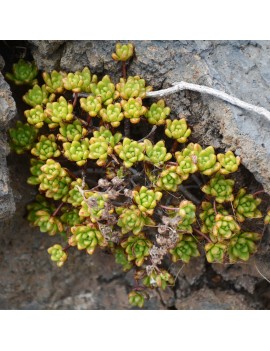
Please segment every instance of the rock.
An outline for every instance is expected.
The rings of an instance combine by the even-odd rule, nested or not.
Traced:
[[[13,194],[9,184],[9,177],[6,160],[6,157],[9,152],[9,148],[7,142],[7,138],[6,131],[8,124],[12,118],[14,118],[16,111],[16,107],[9,86],[4,79],[4,78],[0,71],[0,170],[1,174],[0,181],[0,221],[9,217],[15,212],[15,206],[13,198]]]
[[[247,310],[254,309],[249,303],[246,299],[244,295],[238,294],[237,295],[229,291],[212,290],[208,288],[203,288],[194,292],[186,298],[178,299],[176,301],[175,307],[179,310]]]

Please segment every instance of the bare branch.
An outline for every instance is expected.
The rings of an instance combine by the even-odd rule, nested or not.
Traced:
[[[189,90],[211,95],[228,102],[231,104],[252,112],[254,112],[263,116],[270,122],[270,112],[264,108],[247,103],[237,98],[219,90],[205,86],[189,83],[183,81],[179,82],[173,83],[173,87],[168,88],[157,91],[149,92],[145,96],[149,98],[154,97],[162,97],[184,90]]]

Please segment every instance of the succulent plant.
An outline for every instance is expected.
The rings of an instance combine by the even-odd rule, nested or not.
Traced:
[[[105,166],[109,154],[110,156],[113,152],[113,148],[103,136],[99,136],[101,137],[93,137],[90,139],[89,150],[89,156],[87,156],[91,159],[97,160],[97,165],[101,166]]]
[[[187,125],[185,117],[180,119],[176,119],[172,120],[168,119],[165,120],[166,124],[165,134],[170,138],[176,139],[179,143],[185,143],[190,135],[191,134],[191,130]]]
[[[27,218],[29,222],[33,225],[37,218],[36,213],[36,212],[40,210],[44,210],[48,211],[52,213],[55,209],[55,207],[50,204],[49,203],[43,195],[38,194],[35,199],[36,200],[27,205],[28,215],[27,213]]]
[[[260,218],[262,217],[262,213],[257,208],[260,204],[262,199],[256,198],[251,194],[246,194],[246,190],[243,188],[241,188],[238,193],[234,200],[233,205],[235,209],[236,215],[238,221],[242,222],[247,218]]]
[[[97,76],[92,76],[90,71],[88,67],[86,67],[81,71],[77,71],[74,73],[68,73],[67,76],[63,77],[63,84],[65,89],[67,90],[71,90],[75,93],[83,92],[90,93],[91,91],[90,85],[94,82],[94,84],[97,80]]]
[[[67,176],[67,172],[61,167],[60,163],[57,162],[52,159],[47,159],[46,163],[42,165],[40,169],[41,171],[41,173],[39,177],[40,183],[45,178],[49,180],[52,180],[58,177],[63,177]]]
[[[37,83],[36,77],[38,73],[38,69],[35,63],[26,61],[24,59],[20,59],[17,63],[13,64],[12,69],[12,73],[6,73],[6,78],[7,78],[12,81],[17,85],[19,85],[28,84],[33,85]]]
[[[266,215],[264,219],[264,223],[265,225],[269,225],[270,223],[270,210],[269,210]]]
[[[102,107],[102,100],[101,96],[94,96],[90,95],[86,98],[81,98],[80,101],[81,108],[85,111],[92,117],[96,117],[101,109]]]
[[[78,141],[85,137],[88,133],[87,129],[84,128],[79,120],[76,120],[72,123],[66,124],[61,123],[60,125],[59,132],[60,132],[57,136],[58,140],[60,140],[65,142],[70,141]]]
[[[88,137],[83,139],[84,140],[68,142],[63,143],[64,155],[65,157],[71,161],[75,161],[78,166],[82,166],[86,163],[89,156],[89,146],[90,146]]]
[[[30,166],[30,171],[32,175],[27,179],[27,183],[31,185],[36,185],[40,184],[39,175],[42,174],[41,168],[44,164],[44,161],[38,160],[34,158],[31,158],[30,160],[31,168]]]
[[[21,121],[17,121],[16,123],[16,127],[15,128],[11,128],[9,129],[10,141],[10,145],[13,150],[18,154],[21,154],[28,150],[32,148],[35,141],[37,137],[38,131],[36,128],[26,123],[24,125]]]
[[[165,106],[165,101],[162,99],[157,102],[158,103],[153,103],[150,107],[148,111],[146,112],[145,116],[150,124],[158,125],[162,125],[166,123],[166,119],[167,117],[170,113],[170,108]]]
[[[138,307],[142,308],[144,306],[145,298],[143,294],[137,291],[132,291],[128,294],[128,299],[131,306]]]
[[[212,230],[212,236],[221,242],[227,239],[230,239],[233,235],[238,233],[240,231],[240,227],[235,220],[233,216],[227,215],[217,214],[215,218],[215,222],[213,227]]]
[[[95,223],[101,218],[104,212],[108,196],[107,194],[103,195],[104,194],[89,191],[85,191],[85,198],[82,202],[81,204],[81,208],[79,212],[79,215],[83,217],[89,217],[92,222]],[[108,211],[111,213],[113,210]]]
[[[119,97],[119,92],[115,90],[115,86],[114,85],[111,81],[109,76],[105,75],[102,79],[102,80],[97,83],[95,82],[90,84],[91,88],[91,91],[95,97],[100,97],[102,102],[106,106],[110,104]]]
[[[256,252],[257,248],[255,242],[261,239],[261,238],[260,234],[252,232],[243,232],[238,235],[233,237],[230,242],[228,249],[229,258],[231,263],[235,262],[239,259],[246,261],[249,259],[250,255]]]
[[[204,201],[203,201],[201,205],[203,211],[201,212],[199,216],[202,221],[203,221],[203,225],[201,227],[201,232],[207,234],[207,233],[211,233],[214,225],[215,224],[215,220],[216,214],[221,214],[225,216],[229,215],[228,211],[225,210],[222,206],[223,205],[217,205],[216,208],[216,213],[213,206],[210,202]]]
[[[67,259],[68,256],[67,255],[65,251],[64,251],[62,246],[58,244],[56,244],[46,250],[48,251],[48,252],[51,256],[51,260],[56,263],[58,267],[62,267]]]
[[[154,223],[150,218],[146,216],[145,212],[139,210],[136,206],[133,205],[128,208],[122,210],[117,223],[117,224],[120,228],[121,226],[122,234],[125,234],[131,231],[132,231],[134,235],[135,235],[141,232],[142,228],[147,224],[148,225],[154,225]]]
[[[233,191],[234,181],[230,179],[225,179],[225,177],[218,173],[210,180],[210,182],[202,187],[202,191],[207,194],[215,197],[215,200],[219,203],[221,203],[229,201],[233,201],[234,199]]]
[[[222,174],[227,174],[232,173],[237,171],[241,161],[239,156],[235,156],[232,151],[229,151],[224,154],[221,154],[221,153],[217,155],[217,158],[221,166],[220,170],[218,171]]]
[[[227,247],[225,244],[221,243],[208,243],[205,245],[206,257],[208,262],[211,263],[223,263],[225,254],[227,249]]]
[[[153,190],[148,188],[144,186],[142,186],[139,191],[133,190],[132,193],[133,198],[136,203],[137,204],[140,211],[146,213],[150,215],[152,215],[156,206],[158,201],[162,198],[162,192]]]
[[[37,157],[41,160],[46,160],[50,158],[54,158],[59,157],[61,153],[56,143],[56,139],[54,135],[52,134],[51,134],[47,137],[43,135],[42,134],[39,140],[31,150],[32,155],[36,156]]]
[[[177,167],[175,166],[170,166],[161,172],[158,179],[156,183],[156,185],[159,189],[164,190],[175,192],[177,191],[178,185],[180,185],[182,182],[182,178],[178,175],[176,171]]]
[[[30,110],[26,110],[25,109],[24,114],[27,119],[27,122],[31,125],[36,126],[34,127],[39,128],[43,127],[46,116],[42,107],[43,106],[38,105],[34,108]]]
[[[59,94],[63,92],[64,91],[64,87],[63,78],[66,77],[67,74],[63,72],[58,72],[55,70],[54,69],[51,73],[45,72],[42,73],[42,76],[46,85],[46,90],[50,93],[57,93]]]
[[[114,104],[108,104],[106,110],[105,108],[101,109],[99,113],[105,123],[109,123],[113,126],[111,127],[118,127],[123,119],[124,118],[124,114],[121,111],[121,107],[120,103],[116,103]]]
[[[196,221],[196,207],[192,202],[187,200],[183,200],[180,204],[178,213],[180,217],[180,220],[177,227],[178,230],[181,231],[188,233],[192,233],[192,229],[191,225]]]
[[[58,102],[47,103],[46,106],[45,113],[48,118],[49,123],[48,123],[50,128],[54,128],[56,126],[60,123],[64,122],[68,122],[72,120],[73,118],[73,108],[72,104],[68,103],[66,99],[62,96],[58,99]]]
[[[86,249],[86,251],[89,255],[93,254],[97,246],[103,247],[107,245],[102,235],[99,230],[98,230],[92,225],[78,225],[80,226],[75,226],[71,227],[71,231],[73,235],[69,238],[69,244],[72,246],[77,246],[78,250],[82,250]]]
[[[44,105],[49,101],[53,101],[55,95],[53,94],[49,96],[49,94],[47,90],[45,85],[42,85],[41,87],[37,85],[33,85],[35,86],[27,92],[23,97],[24,102],[29,105],[33,107],[37,106],[38,105]]]
[[[202,174],[207,175],[212,175],[217,172],[220,168],[220,163],[216,162],[217,156],[216,158],[214,147],[210,146],[205,149],[201,150],[197,158],[197,163],[198,169]]]
[[[145,147],[144,143],[139,143],[136,141],[132,140],[128,138],[124,138],[123,143],[123,144],[116,145],[114,148],[115,151],[124,162],[125,167],[128,168],[133,166],[133,164],[144,159],[144,151]]]
[[[78,189],[78,187],[82,188],[87,191],[88,187],[85,183],[83,188],[83,180],[81,178],[77,178],[76,181],[71,182],[70,187],[70,189],[68,193],[67,202],[71,204],[72,206],[77,207],[81,206],[82,200],[83,202],[83,197],[81,193]]]
[[[148,287],[157,287],[162,289],[165,290],[168,284],[170,285],[174,285],[174,279],[173,277],[167,270],[163,269],[159,271],[154,270],[148,275],[143,279],[143,284]]]
[[[149,250],[152,246],[153,245],[151,241],[147,239],[143,233],[140,233],[135,236],[130,236],[126,239],[121,242],[121,245],[125,250],[128,256],[128,261],[132,261],[135,260],[135,264],[139,267],[142,265],[146,257],[149,256]]]
[[[133,76],[128,76],[127,80],[124,78],[120,78],[120,83],[116,84],[116,88],[120,95],[122,99],[127,100],[131,98],[135,98],[140,97],[141,99],[145,98],[147,92],[151,91],[153,87],[147,86],[149,87],[145,87],[145,80],[137,76],[131,77]]]
[[[165,141],[161,140],[154,145],[152,144],[150,140],[146,139],[144,141],[146,154],[145,155],[145,161],[149,162],[153,164],[158,167],[162,165],[173,157],[171,153],[167,153],[167,150],[165,146]]]
[[[196,241],[193,236],[188,235],[184,235],[182,240],[180,240],[174,248],[170,250],[170,252],[172,256],[172,261],[174,262],[178,262],[176,261],[181,260],[185,263],[189,263],[191,257],[196,257],[200,256],[197,245]]]
[[[176,169],[177,174],[184,180],[188,179],[189,175],[194,173],[198,170],[197,163],[197,161],[195,164],[193,157],[191,156],[183,156],[181,152],[176,152],[175,155],[176,161],[177,159],[178,166]]]
[[[133,267],[132,263],[128,261],[127,256],[124,250],[120,247],[116,248],[114,253],[115,255],[115,261],[116,263],[121,265],[123,270],[125,272],[129,270]]]
[[[83,222],[83,218],[79,215],[79,210],[75,208],[71,210],[68,206],[66,206],[61,208],[61,210],[63,214],[61,215],[60,219],[63,224],[65,224],[70,227],[71,226],[75,226],[80,224]]]
[[[51,236],[53,236],[63,231],[63,226],[60,220],[56,217],[52,216],[52,212],[48,209],[42,209],[35,211],[35,220],[33,223],[34,226],[38,226],[40,231],[42,232],[46,232]]]
[[[71,182],[71,178],[67,175],[57,177],[53,179],[49,179],[43,174],[42,174],[38,177],[41,181],[39,188],[40,191],[45,191],[45,193],[46,197],[51,198],[55,200],[59,200],[66,201],[67,199],[67,195],[69,191],[69,185]]]
[[[116,46],[116,52],[112,54],[112,58],[117,61],[126,61],[130,59],[133,55],[134,51],[134,47],[133,44],[129,43],[127,44],[123,44],[117,43]]]
[[[147,111],[147,109],[146,107],[142,105],[142,99],[139,97],[135,98],[129,98],[128,101],[124,100],[121,101],[121,105],[123,109],[125,118],[131,119],[130,120],[130,122],[134,124],[139,123],[140,121],[140,117],[145,115]]]
[[[97,138],[103,137],[109,145],[113,147],[121,140],[122,136],[122,134],[118,132],[114,134],[108,129],[103,126],[101,126],[98,131],[94,131],[93,134],[93,138],[99,139]]]

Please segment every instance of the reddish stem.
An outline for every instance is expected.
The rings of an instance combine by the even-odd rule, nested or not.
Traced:
[[[260,190],[256,192],[251,195],[255,196],[259,194],[264,193],[266,192],[264,190]]]
[[[195,228],[193,228],[195,232],[203,237],[210,243],[212,242],[206,235],[197,229]]]
[[[64,204],[64,202],[62,202],[56,209],[51,216],[51,217],[55,217]]]
[[[177,140],[175,140],[170,151],[170,153],[174,154],[175,153],[177,149],[179,144]]]
[[[69,243],[67,246],[63,248],[64,253],[65,252],[71,247],[72,247]]]
[[[74,98],[73,103],[73,107],[74,109],[77,103],[78,97],[78,93],[74,93],[73,96]]]
[[[177,211],[180,209],[178,208],[176,208],[163,205],[158,205],[161,207],[165,209]]]

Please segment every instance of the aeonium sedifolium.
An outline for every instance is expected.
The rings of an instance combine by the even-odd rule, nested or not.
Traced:
[[[68,262],[68,256],[76,249],[91,255],[103,250],[114,255],[116,263],[125,271],[133,270],[136,283],[127,297],[132,306],[142,307],[149,296],[147,290],[158,288],[165,289],[173,285],[175,280],[168,267],[181,261],[186,264],[204,254],[209,263],[221,263],[245,261],[256,252],[261,236],[260,232],[254,232],[253,220],[258,222],[258,228],[270,223],[270,211],[263,213],[263,202],[259,196],[263,192],[253,193],[241,184],[240,159],[231,149],[223,153],[215,151],[214,146],[204,146],[188,140],[192,133],[188,118],[182,115],[177,117],[163,99],[145,102],[148,94],[152,89],[141,76],[122,76],[118,82],[107,74],[99,80],[86,66],[75,72],[42,72],[43,81],[37,81],[35,64],[20,61],[8,77],[17,84],[29,84],[23,99],[28,106],[24,114],[26,120],[20,121],[9,131],[11,148],[18,154],[29,153],[30,172],[27,183],[36,187],[40,193],[28,207],[28,219],[31,225],[50,235],[59,237],[59,242],[47,249],[52,261],[60,268]],[[113,57],[117,65],[121,64],[124,73],[134,52],[133,44],[117,44]]]

